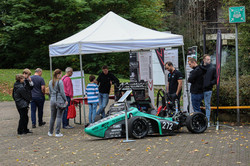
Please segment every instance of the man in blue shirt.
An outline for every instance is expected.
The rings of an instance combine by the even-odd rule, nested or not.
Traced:
[[[32,77],[31,75],[31,79],[34,85],[32,91],[31,90],[32,95],[31,108],[31,112],[32,128],[36,128],[36,110],[38,107],[38,118],[39,126],[42,126],[46,124],[47,123],[43,121],[43,110],[45,99],[45,82],[43,78],[41,77],[42,75],[42,69],[38,68],[35,71],[35,73]]]

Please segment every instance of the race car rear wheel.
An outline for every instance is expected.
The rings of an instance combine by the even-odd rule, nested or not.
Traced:
[[[195,112],[191,114],[187,117],[186,121],[186,125],[189,131],[193,133],[203,133],[207,128],[207,124],[208,122],[206,117],[203,113],[197,112]]]
[[[145,137],[148,133],[149,127],[146,119],[142,117],[131,117],[128,122],[128,128],[129,136],[132,137],[139,139]]]

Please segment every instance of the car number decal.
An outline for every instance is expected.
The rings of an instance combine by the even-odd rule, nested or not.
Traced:
[[[162,129],[165,130],[173,130],[172,127],[173,127],[173,123],[165,122],[166,121],[162,122],[163,126],[162,124]]]

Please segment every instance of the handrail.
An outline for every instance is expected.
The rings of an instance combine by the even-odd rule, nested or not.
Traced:
[[[250,109],[250,106],[219,106],[218,109],[239,109],[237,108],[242,109]],[[212,106],[211,109],[217,109],[217,107],[216,106]],[[205,109],[205,107],[200,107],[203,109]]]

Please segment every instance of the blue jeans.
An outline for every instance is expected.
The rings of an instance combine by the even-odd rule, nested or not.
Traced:
[[[88,104],[89,106],[89,123],[94,123],[95,121],[96,112],[97,106],[99,104],[95,103],[90,103]]]
[[[69,119],[67,119],[68,110],[68,106],[70,105],[71,98],[68,96],[66,96],[68,104],[67,108],[65,109],[63,113],[62,120],[63,128],[64,128],[69,125]]]
[[[209,123],[210,119],[211,107],[210,109],[211,101],[212,91],[207,91],[203,93],[204,95],[204,99],[206,111],[206,115]]]
[[[32,125],[36,125],[36,110],[38,107],[38,120],[39,124],[42,124],[43,120],[42,121],[43,115],[43,110],[45,99],[44,95],[43,97],[32,97],[31,106],[31,115]]]
[[[191,94],[191,98],[192,104],[194,111],[195,112],[202,112],[200,108],[200,105],[202,101],[203,97],[203,93],[201,94]]]
[[[98,98],[99,96],[99,108],[97,112],[98,116],[100,114],[102,114],[103,119],[105,116],[105,107],[107,106],[109,99],[109,94],[107,93],[99,93]]]

